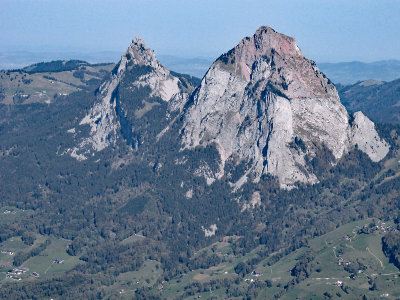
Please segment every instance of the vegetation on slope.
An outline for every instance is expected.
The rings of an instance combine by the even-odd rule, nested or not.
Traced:
[[[398,124],[400,123],[400,79],[387,82],[374,81],[372,80],[358,82],[352,85],[336,85],[342,102],[351,113],[360,110],[374,122]]]
[[[60,239],[67,242],[57,256],[71,262],[69,267],[39,278],[7,279],[0,281],[0,296],[18,299],[37,297],[86,298],[124,297],[132,297],[148,299],[152,297],[170,298],[188,297],[199,293],[210,296],[210,291],[221,297],[248,297],[284,296],[304,288],[319,281],[319,273],[327,272],[326,277],[332,279],[332,272],[340,271],[342,275],[354,273],[352,269],[336,268],[337,262],[328,267],[320,267],[325,256],[333,255],[332,246],[342,249],[344,259],[348,246],[341,246],[342,238],[330,245],[328,240],[316,240],[325,234],[350,222],[371,218],[392,219],[399,214],[398,186],[400,178],[399,127],[392,125],[379,126],[379,132],[391,145],[391,153],[382,163],[372,163],[362,151],[354,150],[333,167],[329,162],[329,154],[323,150],[309,162],[321,181],[314,185],[301,185],[289,191],[280,189],[275,177],[265,176],[256,184],[250,180],[237,191],[232,190],[231,182],[240,175],[237,170],[246,168],[244,163],[233,159],[225,163],[225,177],[210,184],[196,173],[200,166],[219,169],[219,154],[214,146],[180,151],[179,132],[181,124],[179,118],[156,144],[155,135],[162,129],[166,106],[143,90],[130,89],[127,82],[122,82],[119,91],[121,109],[131,112],[123,115],[132,134],[119,139],[115,148],[109,148],[81,162],[69,156],[67,150],[76,145],[79,135],[68,131],[77,125],[95,100],[95,85],[59,98],[49,106],[40,103],[10,106],[2,105],[0,111],[0,177],[2,193],[1,205],[26,213],[26,218],[0,219],[0,242],[9,243],[12,239],[19,240],[20,252],[29,253],[47,239],[52,241],[40,253],[26,258],[21,264],[44,273],[40,261]],[[384,258],[368,240],[368,246],[350,245],[371,259],[371,271],[375,273],[380,264],[369,252],[373,253],[383,262]],[[260,194],[260,205],[246,207],[255,191]],[[365,288],[351,293],[350,289],[339,293],[343,296],[365,294]],[[206,236],[204,230],[215,224],[217,229],[214,236]],[[38,240],[28,249],[22,238],[31,244],[26,232]],[[370,264],[354,261],[358,268]],[[382,236],[376,232],[373,241],[381,240]],[[159,103],[145,110],[146,103]],[[267,275],[268,267],[272,267],[272,276]],[[367,282],[366,291],[374,285]],[[376,291],[382,291],[377,280]],[[333,287],[326,291],[332,296]],[[13,263],[9,259],[7,268]]]

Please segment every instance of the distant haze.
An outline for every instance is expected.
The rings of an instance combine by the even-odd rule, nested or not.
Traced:
[[[348,84],[356,83],[356,82],[370,79],[382,81],[390,81],[400,78],[400,61],[396,60],[389,60],[385,61],[366,63],[356,61],[352,62],[332,63],[319,63],[318,66],[323,73],[331,80],[335,83]]]
[[[400,1],[345,0],[327,1],[312,0],[296,1],[283,0],[278,2],[259,0],[252,1],[226,0],[214,1],[208,0],[196,1],[174,0],[167,1],[159,0],[144,1],[112,0],[54,0],[0,0],[0,53],[8,53],[24,51],[32,52],[87,53],[111,52],[122,53],[128,46],[133,36],[140,35],[149,47],[153,48],[158,54],[166,54],[185,58],[196,57],[209,57],[214,58],[236,45],[243,37],[252,35],[260,25],[268,25],[280,32],[295,37],[305,56],[316,61],[332,62],[349,61],[363,61],[367,62],[392,59],[400,59],[400,41],[398,37],[400,25]]]
[[[50,52],[42,51],[44,52],[32,51],[20,51],[10,52],[0,51],[0,70],[5,69],[17,69],[22,68],[35,63],[42,62],[47,62],[55,60],[73,60],[71,59],[83,60],[91,63],[112,62],[116,62],[119,60],[122,53],[118,51],[87,52],[70,52],[58,51]]]
[[[321,63],[317,62],[319,69],[330,79],[335,83],[348,84],[355,83],[359,81],[371,79],[382,81],[390,81],[400,78],[400,60],[388,60],[368,63],[355,61],[353,62],[327,63]],[[115,51],[108,51],[88,53],[74,52],[34,52],[20,51],[12,53],[0,53],[0,69],[19,69],[35,63],[56,60],[66,60],[75,59],[87,61],[91,63],[112,62],[118,62],[122,53]],[[188,58],[161,54],[157,56],[161,63],[171,70],[182,73],[202,78],[208,69],[216,58],[208,57],[198,57]]]
[[[387,60],[368,63],[355,61],[353,62],[327,63],[323,63],[316,62],[319,68],[329,79],[335,83],[348,84],[352,84],[364,80],[372,79],[382,81],[391,81],[400,78],[400,60]],[[197,77],[202,78],[215,59],[211,58],[183,58],[165,55],[160,55],[159,58],[162,63],[168,68],[177,72],[189,74]]]

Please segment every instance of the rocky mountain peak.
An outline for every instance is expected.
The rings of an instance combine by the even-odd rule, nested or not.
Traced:
[[[360,150],[368,154],[373,161],[378,161],[385,157],[389,146],[378,136],[373,123],[360,113],[351,120],[345,108],[341,103],[334,85],[320,72],[314,62],[304,57],[298,48],[295,39],[279,33],[268,27],[260,27],[252,37],[245,38],[235,47],[216,60],[205,75],[197,89],[192,94],[193,86],[183,77],[172,73],[158,62],[153,50],[149,49],[138,36],[134,39],[109,79],[100,86],[97,101],[79,124],[90,126],[90,135],[82,139],[77,147],[67,151],[78,160],[84,160],[95,151],[101,151],[110,145],[115,145],[118,138],[122,136],[138,150],[139,145],[157,143],[178,119],[183,121],[180,133],[182,148],[189,150],[214,144],[220,155],[220,165],[217,172],[205,163],[195,173],[206,177],[209,184],[225,175],[225,162],[232,160],[245,162],[248,167],[239,180],[232,180],[232,185],[237,189],[249,178],[257,182],[264,173],[276,176],[282,188],[292,188],[296,182],[315,183],[318,179],[310,163],[322,150],[332,153],[333,164],[357,145]],[[144,117],[152,114],[153,110],[158,112],[151,116],[151,124]],[[155,134],[148,134],[149,126]]]
[[[153,50],[149,48],[147,48],[143,40],[139,36],[135,36],[130,45],[125,53],[121,59],[125,61],[125,59],[133,64],[138,65],[145,65],[150,66],[154,68],[160,68],[161,64],[159,63]]]
[[[318,69],[314,62],[305,58],[298,47],[294,38],[282,34],[267,26],[261,26],[252,37],[246,37],[240,41],[238,45],[228,52],[220,57],[218,61],[235,70],[236,73],[241,75],[247,82],[265,79],[265,85],[259,86],[259,94],[268,85],[289,98],[323,97],[327,93],[336,93],[334,86]]]
[[[316,183],[318,179],[306,161],[312,160],[324,147],[329,150],[336,161],[363,140],[363,146],[358,148],[365,152],[375,161],[382,159],[388,151],[388,145],[380,139],[371,123],[359,117],[356,131],[349,123],[349,116],[345,108],[341,103],[334,85],[318,69],[314,62],[304,57],[296,44],[295,39],[279,33],[269,27],[260,27],[253,36],[242,39],[237,46],[219,57],[205,75],[200,86],[193,95],[193,105],[187,109],[182,135],[184,148],[192,148],[202,145],[215,144],[221,156],[221,167],[215,178],[222,177],[225,162],[234,154],[251,163],[249,168],[241,180],[233,184],[237,187],[244,183],[250,173],[257,181],[262,174],[270,174],[278,177],[282,187],[289,188],[296,182]]]
[[[273,29],[266,26],[261,26],[252,37],[244,37],[235,48],[234,52],[237,53],[238,61],[246,63],[249,67],[261,56],[270,56],[276,53],[282,57],[295,56],[302,56],[300,49],[296,46],[296,40],[293,38],[277,32]]]
[[[131,46],[132,44],[134,45],[138,45],[143,47],[146,48],[145,43],[141,37],[137,35],[138,36],[135,36],[132,40]]]
[[[85,160],[90,155],[94,155],[94,151],[101,151],[111,145],[115,145],[118,138],[122,135],[129,143],[134,144],[131,137],[141,135],[134,131],[144,115],[150,113],[153,108],[167,107],[169,112],[165,111],[165,115],[159,116],[158,125],[162,124],[162,119],[167,118],[170,112],[176,112],[182,109],[194,87],[183,77],[175,76],[158,61],[153,50],[147,47],[142,39],[136,36],[132,41],[126,52],[122,55],[121,59],[112,72],[111,77],[100,86],[97,95],[97,101],[81,121],[79,125],[90,125],[90,135],[82,138],[77,146],[66,151],[77,160]],[[139,142],[135,141],[136,149]]]

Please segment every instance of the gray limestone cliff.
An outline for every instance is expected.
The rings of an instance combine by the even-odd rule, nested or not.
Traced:
[[[86,125],[90,126],[90,132],[89,136],[82,138],[76,147],[65,151],[78,160],[86,160],[88,155],[92,155],[97,151],[101,151],[111,145],[115,145],[121,129],[120,116],[117,116],[118,113],[125,115],[129,112],[123,111],[118,111],[116,97],[120,84],[129,76],[129,72],[139,67],[143,67],[145,71],[136,76],[135,80],[128,83],[130,89],[148,88],[150,91],[149,97],[155,97],[169,103],[171,112],[182,108],[192,90],[184,90],[179,87],[179,78],[171,74],[157,59],[153,50],[146,47],[142,39],[135,37],[127,50],[122,56],[120,61],[112,72],[111,77],[100,86],[96,102],[85,117],[79,123],[80,127]],[[153,107],[145,107],[135,113],[144,114]],[[134,95],[131,99],[124,99],[125,102],[133,102],[136,100]]]
[[[341,103],[335,87],[325,75],[319,71],[315,63],[303,56],[294,38],[279,33],[268,27],[260,27],[252,37],[246,37],[234,48],[216,60],[205,75],[197,89],[183,81],[183,77],[169,71],[158,62],[153,50],[147,48],[141,38],[135,38],[108,80],[100,86],[96,102],[77,127],[67,131],[75,134],[84,126],[91,128],[88,135],[79,139],[76,147],[65,151],[80,161],[116,143],[121,135],[136,149],[144,140],[150,145],[158,142],[177,120],[182,121],[180,133],[181,150],[214,145],[220,154],[219,171],[212,171],[205,161],[195,174],[206,177],[207,183],[211,184],[225,175],[225,163],[232,158],[247,162],[248,167],[240,180],[230,183],[237,189],[250,178],[257,182],[263,174],[269,174],[277,177],[282,188],[292,188],[296,182],[315,184],[318,180],[309,162],[323,149],[331,151],[334,164],[346,153],[357,147],[376,162],[384,158],[389,150],[388,144],[379,137],[372,122],[359,111],[351,118]],[[154,116],[148,113],[158,107],[162,107]],[[146,133],[151,125],[154,137]],[[148,118],[143,121],[142,116],[147,114]]]
[[[260,27],[252,37],[246,37],[234,48],[216,60],[203,78],[200,86],[193,95],[193,102],[185,113],[182,131],[182,147],[188,149],[215,143],[221,158],[221,170],[215,177],[222,177],[225,161],[235,154],[252,163],[245,175],[234,184],[237,188],[246,181],[247,175],[253,174],[256,181],[264,174],[270,174],[278,177],[281,187],[290,189],[295,182],[314,183],[318,181],[317,177],[307,165],[306,160],[315,156],[318,150],[325,147],[331,151],[336,161],[356,145],[374,161],[378,161],[385,157],[389,148],[385,141],[380,139],[374,128],[374,124],[360,112],[356,113],[354,122],[350,125],[348,112],[341,103],[335,87],[318,69],[314,62],[304,57],[296,44],[295,39],[279,33],[268,27]]]

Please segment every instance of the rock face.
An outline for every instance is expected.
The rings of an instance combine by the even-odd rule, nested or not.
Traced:
[[[304,57],[296,44],[295,39],[279,33],[268,27],[260,27],[252,37],[246,37],[234,48],[216,60],[205,75],[197,89],[183,76],[170,72],[158,62],[153,51],[147,48],[141,38],[135,38],[108,80],[101,85],[98,95],[98,101],[80,123],[81,126],[90,125],[90,135],[81,139],[76,147],[67,151],[78,160],[83,160],[94,153],[116,143],[117,139],[122,136],[136,150],[141,144],[155,145],[179,118],[184,121],[180,133],[182,149],[193,149],[199,146],[215,145],[220,155],[220,167],[214,172],[205,161],[193,174],[206,177],[208,185],[224,176],[225,162],[233,158],[246,162],[248,167],[242,177],[231,185],[238,189],[250,176],[257,182],[263,174],[269,174],[277,177],[282,188],[292,188],[296,182],[315,183],[318,179],[309,163],[322,149],[328,149],[332,154],[334,163],[356,146],[374,161],[378,161],[385,157],[389,149],[387,143],[379,138],[373,123],[359,111],[351,119],[341,103],[334,85],[318,69],[314,62]]]
[[[185,89],[179,87],[180,78],[174,76],[163,66],[159,62],[156,58],[154,51],[146,47],[143,41],[139,37],[135,37],[125,54],[123,54],[120,61],[112,72],[110,79],[106,81],[100,86],[98,94],[97,101],[87,114],[81,121],[79,125],[90,125],[90,133],[88,137],[83,138],[75,148],[66,150],[72,156],[79,160],[86,160],[88,155],[92,154],[96,151],[101,151],[111,145],[115,145],[120,132],[122,123],[128,127],[134,125],[128,123],[125,117],[130,113],[140,117],[161,103],[145,101],[149,99],[156,99],[160,102],[170,102],[170,110],[175,111],[181,109],[193,88],[187,85]],[[118,99],[121,85],[137,92],[131,94],[125,99]],[[138,109],[132,113],[123,108],[130,105],[137,102]],[[142,90],[146,90],[146,99],[144,99]]]
[[[256,182],[263,174],[270,174],[278,177],[281,187],[290,188],[295,182],[314,183],[318,180],[305,161],[312,159],[321,148],[325,147],[331,151],[336,161],[356,145],[374,161],[382,159],[388,153],[388,146],[377,134],[372,123],[361,113],[356,114],[352,127],[349,123],[349,115],[341,103],[334,85],[318,69],[314,62],[305,58],[296,44],[295,39],[279,33],[268,27],[262,27],[250,38],[246,37],[234,48],[216,60],[204,77],[200,86],[192,96],[192,103],[185,113],[182,131],[183,148],[192,149],[200,145],[215,144],[220,154],[222,171],[226,160],[235,154],[251,164],[245,175],[254,174]],[[245,182],[245,177],[235,184],[237,186]]]
[[[374,123],[366,117],[363,113],[359,111],[353,114],[354,119],[352,129],[352,139],[353,145],[357,145],[360,150],[368,154],[368,155],[372,161],[377,162],[381,160],[385,157],[389,150],[389,146],[385,141],[380,138],[374,127]]]

